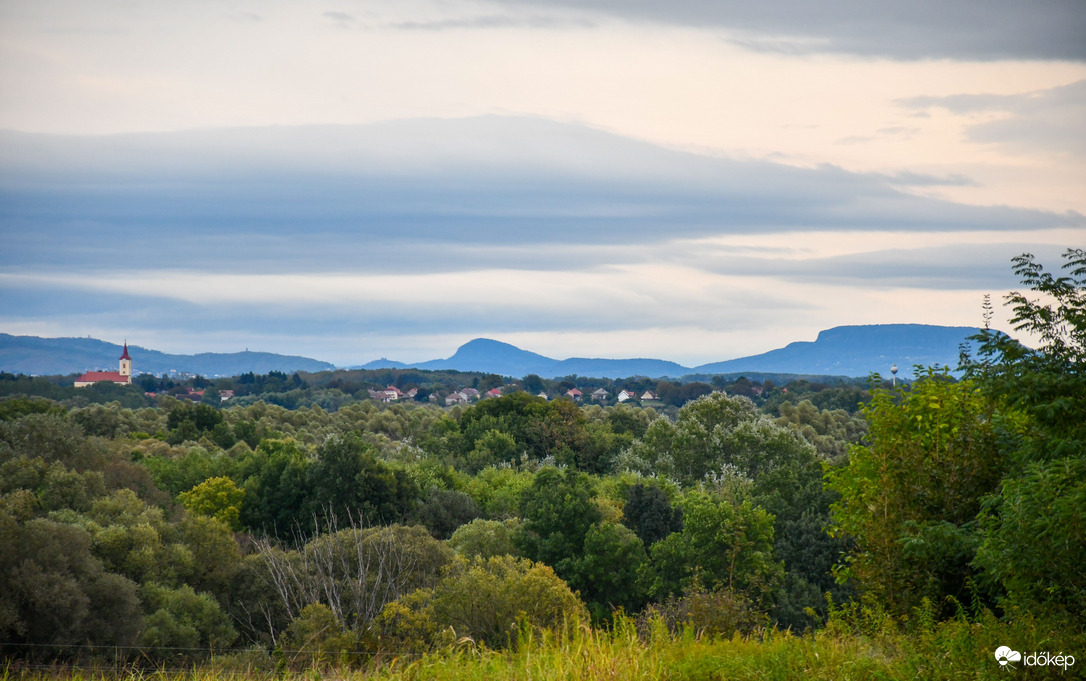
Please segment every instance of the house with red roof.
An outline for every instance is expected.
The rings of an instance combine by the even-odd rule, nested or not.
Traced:
[[[119,370],[115,372],[111,371],[87,371],[74,381],[74,387],[79,388],[102,382],[110,382],[122,385],[130,385],[132,382],[132,361],[127,348],[127,343],[125,340],[124,349],[119,361]]]

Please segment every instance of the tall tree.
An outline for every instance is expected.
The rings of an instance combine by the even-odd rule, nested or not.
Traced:
[[[969,599],[968,584],[974,573],[970,567],[977,545],[974,521],[983,497],[996,489],[1005,468],[992,422],[991,404],[970,381],[955,382],[945,374],[929,370],[910,386],[891,390],[875,390],[865,412],[870,424],[867,446],[852,446],[848,466],[828,470],[828,486],[841,497],[832,506],[836,529],[855,538],[856,545],[840,575],[854,578],[863,590],[897,612],[906,612],[926,597],[939,604],[947,594],[967,603]]]
[[[1012,292],[1005,301],[1013,309],[1012,324],[1039,342],[1035,350],[987,327],[976,338],[980,345],[976,357],[963,356],[963,368],[999,407],[999,425],[1005,450],[1014,463],[997,492],[989,499],[980,518],[982,538],[975,562],[989,582],[1005,588],[1008,604],[1047,614],[1064,613],[1080,626],[1086,626],[1086,526],[1083,510],[1086,506],[1086,250],[1069,248],[1064,254],[1063,277],[1048,273],[1030,253],[1013,258],[1014,270],[1031,292]]]

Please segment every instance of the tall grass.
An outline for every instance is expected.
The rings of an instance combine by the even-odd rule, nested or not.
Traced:
[[[703,636],[689,628],[672,635],[660,621],[640,633],[632,620],[619,616],[610,628],[595,628],[574,620],[557,630],[523,628],[507,650],[488,650],[464,638],[451,647],[419,656],[387,657],[371,661],[362,668],[328,667],[293,673],[262,665],[238,664],[240,658],[221,657],[191,672],[43,670],[17,670],[10,666],[0,674],[0,681],[44,681],[59,678],[92,681],[133,678],[150,681],[231,681],[256,678],[381,680],[441,680],[458,681],[502,679],[530,681],[556,680],[611,681],[662,679],[671,681],[734,680],[769,681],[799,679],[846,681],[925,679],[1069,679],[1086,677],[1086,636],[1075,627],[1059,627],[1023,614],[1006,623],[987,613],[977,617],[937,622],[924,611],[917,611],[912,618],[895,620],[881,613],[858,610],[836,613],[824,629],[801,636],[769,629],[728,639]],[[1000,668],[993,651],[1004,644],[1021,651],[1067,652],[1076,656],[1076,665],[1065,672],[1054,668]]]

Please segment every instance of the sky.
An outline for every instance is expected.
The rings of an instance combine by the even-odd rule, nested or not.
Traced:
[[[348,367],[382,357],[413,362],[446,357],[471,338],[489,337],[552,357],[656,357],[690,366],[763,352],[840,325],[890,323],[979,326],[986,293],[996,302],[995,327],[1011,332],[1001,298],[1017,286],[1010,258],[1027,251],[1055,270],[1066,247],[1086,247],[1086,8],[1081,0],[836,1],[558,0],[336,0],[309,2],[274,0],[35,0],[0,0],[0,333],[53,337],[88,336],[179,353],[255,350],[304,355]]]

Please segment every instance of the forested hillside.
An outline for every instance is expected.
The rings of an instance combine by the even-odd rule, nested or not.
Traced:
[[[89,338],[46,338],[0,334],[0,371],[40,375],[80,373],[84,371],[114,366],[115,359],[123,352],[121,346]],[[271,372],[318,371],[334,368],[330,363],[299,356],[289,356],[263,352],[205,353],[190,355],[170,354],[133,345],[130,349],[139,358],[137,371],[160,375],[170,373],[179,374],[201,374],[207,376],[233,376],[247,372]]]
[[[89,668],[197,668],[236,675],[335,668],[376,677],[777,678],[996,678],[996,647],[1086,656],[1086,252],[1070,250],[1062,277],[1048,273],[1028,255],[1016,260],[1016,271],[1030,291],[1010,297],[1016,323],[1043,341],[1036,351],[985,328],[960,380],[941,370],[920,371],[916,382],[892,386],[876,376],[867,387],[794,383],[666,384],[655,404],[586,403],[537,397],[538,390],[561,391],[561,382],[521,383],[502,396],[449,408],[422,398],[387,404],[360,396],[367,373],[249,375],[230,385],[236,396],[225,401],[212,381],[194,401],[191,385],[69,390],[48,381],[5,375],[0,419],[0,651],[15,674],[33,674],[45,662]],[[419,372],[388,370],[371,384],[434,378]],[[1025,679],[1064,672],[1019,666]]]

